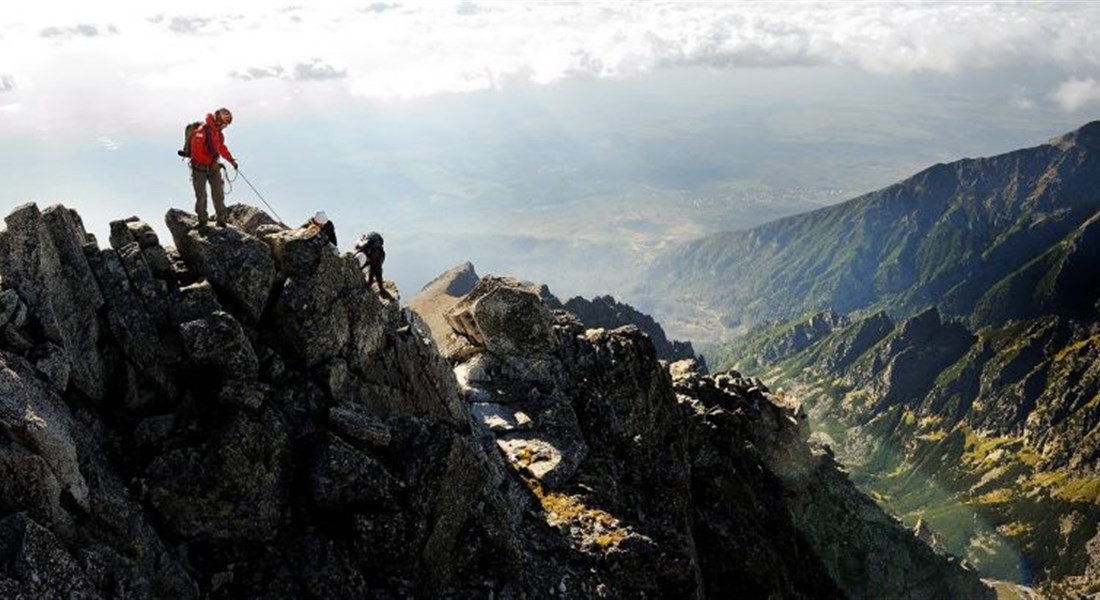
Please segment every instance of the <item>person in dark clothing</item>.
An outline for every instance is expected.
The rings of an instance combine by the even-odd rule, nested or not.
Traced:
[[[206,188],[209,183],[218,227],[226,226],[226,211],[224,201],[224,183],[220,172],[223,166],[218,159],[225,158],[236,170],[239,164],[225,145],[223,131],[233,120],[232,113],[226,108],[219,108],[213,113],[206,115],[205,123],[193,130],[190,145],[190,164],[192,181],[196,198],[195,211],[200,226],[205,226],[207,221],[207,195]]]
[[[387,299],[393,299],[386,289],[383,282],[382,267],[385,259],[384,242],[382,236],[375,231],[361,236],[355,246],[355,257],[361,269],[367,273],[368,288],[377,281],[380,296]]]

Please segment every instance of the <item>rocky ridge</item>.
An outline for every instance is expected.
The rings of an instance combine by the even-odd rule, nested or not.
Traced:
[[[569,299],[561,307],[577,316],[586,327],[612,329],[628,325],[634,325],[646,333],[654,345],[660,359],[671,361],[694,359],[705,369],[705,361],[696,354],[690,341],[669,340],[660,324],[650,316],[639,311],[632,306],[615,300],[611,295],[594,297],[590,300],[578,296]]]
[[[972,573],[933,552],[857,493],[826,451],[809,447],[804,415],[757,380],[730,373],[706,376],[686,362],[661,363],[649,338],[635,328],[585,329],[572,314],[549,308],[537,289],[508,278],[453,276],[435,289],[455,294],[419,314],[370,293],[352,256],[335,252],[311,231],[285,228],[257,209],[235,205],[227,228],[199,227],[192,215],[172,209],[165,217],[175,247],[163,246],[149,225],[136,218],[111,223],[110,248],[100,248],[72,209],[24,205],[7,217],[0,247],[0,596],[48,598],[547,597],[992,597]]]

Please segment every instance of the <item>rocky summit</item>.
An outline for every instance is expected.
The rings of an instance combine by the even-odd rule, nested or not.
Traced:
[[[31,205],[12,211],[0,241],[0,596],[7,598],[642,598],[993,598],[974,573],[951,557],[942,557],[859,494],[825,448],[811,447],[805,414],[761,381],[732,371],[708,376],[691,361],[659,361],[652,340],[635,327],[588,329],[571,313],[551,307],[533,285],[458,268],[428,287],[409,309],[372,293],[351,254],[341,254],[311,230],[286,228],[255,208],[235,205],[227,228],[200,226],[190,214],[171,209],[165,218],[175,246],[164,246],[149,225],[134,217],[112,223],[108,249],[99,247],[72,209]]]

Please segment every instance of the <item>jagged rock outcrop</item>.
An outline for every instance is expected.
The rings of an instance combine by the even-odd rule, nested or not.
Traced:
[[[832,308],[814,314],[803,320],[799,320],[788,327],[782,328],[782,333],[770,339],[768,343],[758,352],[765,363],[772,363],[801,351],[823,338],[835,330],[848,324],[847,318],[837,314]]]
[[[612,329],[629,325],[634,325],[648,335],[652,341],[659,357],[669,361],[688,359],[698,359],[691,342],[669,340],[661,326],[652,317],[637,310],[628,304],[618,302],[610,294],[588,300],[582,297],[574,297],[566,301],[562,308],[576,315],[586,327]],[[705,362],[701,362],[699,366],[705,370]]]
[[[929,308],[904,322],[864,356],[848,372],[855,385],[871,392],[877,398],[870,414],[879,412],[890,406],[910,401],[917,401],[932,388],[939,373],[964,355],[974,342],[974,338],[962,323],[954,322],[942,322],[936,308]]]
[[[104,301],[87,262],[83,258],[85,244],[95,243],[84,231],[79,217],[63,207],[53,207],[41,213],[35,204],[27,204],[16,209],[4,219],[8,229],[0,234],[0,271],[3,275],[5,288],[15,291],[46,339],[61,349],[70,368],[69,373],[75,387],[91,398],[102,398],[106,384],[103,358],[96,343],[99,335],[99,324],[96,313]],[[6,337],[23,337],[16,331],[9,331]],[[63,378],[56,382],[63,390],[68,382]],[[8,305],[19,305],[13,298]]]
[[[675,380],[657,356],[650,338],[635,328],[585,329],[574,316],[548,307],[539,288],[504,278],[482,278],[438,317],[463,344],[448,363],[421,316],[371,292],[356,264],[308,231],[287,229],[254,209],[235,208],[230,228],[199,227],[192,216],[174,209],[165,217],[177,247],[164,248],[149,226],[136,218],[111,223],[110,248],[98,249],[67,208],[46,209],[67,225],[54,232],[30,205],[0,235],[0,334],[0,592],[7,597],[149,598],[328,597],[721,597],[737,594],[779,597],[989,597],[973,575],[937,557],[858,496],[830,460],[810,452],[799,413],[780,406],[758,379],[706,377],[679,364]],[[73,349],[95,348],[94,360]]]
[[[418,314],[429,329],[437,345],[445,355],[465,346],[465,342],[447,323],[445,316],[463,297],[471,291],[480,279],[471,263],[467,261],[448,270],[427,284],[422,289],[409,303],[409,307]]]
[[[818,365],[823,368],[834,372],[846,369],[868,350],[888,335],[894,328],[894,324],[884,311],[879,311],[869,317],[857,321],[852,327],[841,332],[832,344],[826,346],[825,351],[818,353],[821,358]]]

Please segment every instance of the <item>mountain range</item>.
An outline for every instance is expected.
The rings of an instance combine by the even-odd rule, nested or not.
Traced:
[[[859,486],[905,522],[938,534],[943,550],[966,558],[989,576],[1042,585],[1051,595],[1087,597],[1100,592],[1100,471],[1100,197],[1100,122],[1093,122],[1039,146],[990,157],[935,165],[897,184],[837,205],[747,230],[706,237],[666,255],[653,269],[654,290],[679,302],[703,307],[740,337],[707,353],[715,367],[749,369],[804,400],[819,438],[834,449]]]
[[[1100,291],[1100,278],[1095,277],[1100,180],[1100,122],[1094,122],[1039,146],[992,157],[937,164],[897,184],[837,205],[785,218],[749,230],[710,235],[680,247],[658,258],[647,280],[646,306],[700,305],[717,314],[721,325],[740,333],[758,323],[832,308],[839,312],[884,310],[893,315],[907,315],[933,304],[946,316],[961,317],[977,327],[1054,311],[1074,316],[1090,315]]]

